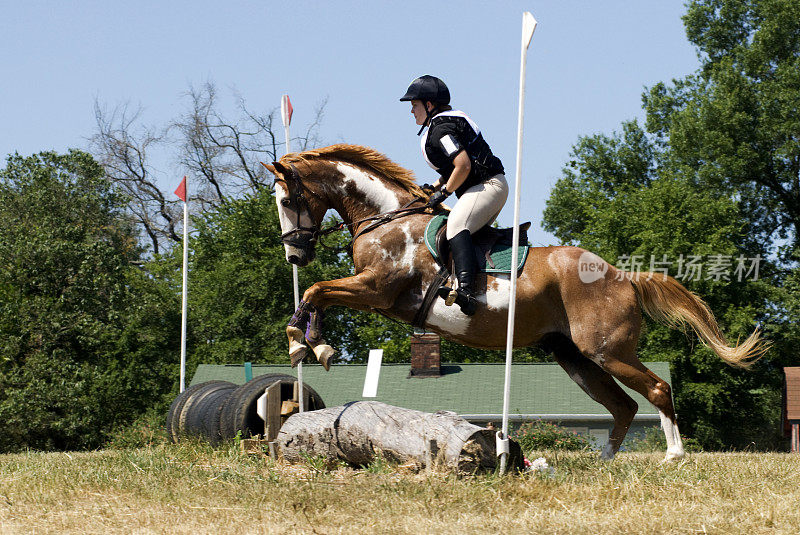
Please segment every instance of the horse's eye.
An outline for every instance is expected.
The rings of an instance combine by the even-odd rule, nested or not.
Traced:
[[[284,199],[282,200],[281,201],[281,205],[285,207],[289,207],[291,203],[289,199]]]

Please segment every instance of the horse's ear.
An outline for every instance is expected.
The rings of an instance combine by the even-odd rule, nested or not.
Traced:
[[[277,161],[272,162],[272,167],[274,168],[273,173],[277,172],[284,176],[288,176],[292,173],[284,165]]]
[[[274,175],[277,175],[279,171],[277,167],[281,165],[277,162],[273,162],[272,164],[268,164],[263,162],[259,162]]]

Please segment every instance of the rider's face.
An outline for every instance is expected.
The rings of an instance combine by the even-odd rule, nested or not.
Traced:
[[[427,104],[431,108],[433,106],[428,103],[424,103],[420,100],[411,100],[411,112],[415,119],[417,125],[423,125],[426,119],[428,109],[425,108]]]

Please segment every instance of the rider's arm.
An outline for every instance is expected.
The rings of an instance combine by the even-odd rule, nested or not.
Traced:
[[[446,188],[447,192],[452,193],[463,184],[470,172],[471,168],[471,164],[470,159],[466,151],[462,149],[454,158],[453,161],[454,168],[446,182]],[[438,184],[434,184],[435,187]]]

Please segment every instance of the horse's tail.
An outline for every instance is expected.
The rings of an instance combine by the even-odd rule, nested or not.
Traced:
[[[704,343],[708,346],[723,360],[732,366],[748,368],[769,349],[769,343],[761,339],[758,328],[741,344],[731,347],[722,334],[715,318],[704,301],[673,278],[665,275],[646,272],[631,272],[626,274],[636,290],[640,306],[650,317],[672,328],[682,328],[688,323]]]

